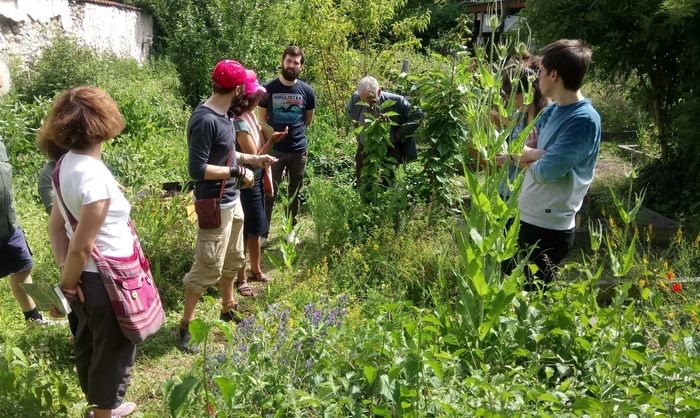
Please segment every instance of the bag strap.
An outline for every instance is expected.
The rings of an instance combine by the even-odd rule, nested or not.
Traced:
[[[227,161],[226,166],[229,167],[231,166],[233,158],[233,153],[235,149],[235,146],[229,146],[229,153]],[[220,191],[219,196],[220,200],[223,196],[224,189],[228,179],[223,179],[221,183]],[[234,126],[233,121],[231,121],[232,131],[232,138],[233,136],[232,142],[235,142],[235,135],[236,135]]]
[[[60,170],[62,162],[65,156],[65,155],[57,160],[55,167],[52,180],[56,196],[58,201],[62,206],[70,224],[74,231],[77,226],[77,219],[75,218],[67,207],[62,197],[61,189],[60,184]]]
[[[226,161],[226,167],[231,167],[231,163],[233,162],[233,155],[235,147],[229,147],[228,159]],[[226,182],[228,182],[228,179],[224,179],[222,180],[221,181],[221,188],[219,191],[219,201],[224,195],[224,189],[226,186]],[[235,139],[236,135],[236,131],[233,127],[233,122],[231,122],[231,129],[233,132],[233,136]]]
[[[56,197],[63,208],[73,231],[75,232],[78,222],[66,205],[62,197],[60,182],[60,170],[64,154],[56,163],[52,178]],[[128,223],[131,230],[134,241],[134,248],[138,251],[140,256],[144,257],[142,250],[134,224],[131,218],[129,216]],[[92,254],[94,258],[104,258],[95,245],[92,250]]]

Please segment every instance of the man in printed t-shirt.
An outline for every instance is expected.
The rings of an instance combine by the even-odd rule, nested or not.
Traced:
[[[265,207],[268,226],[270,222],[274,202],[283,173],[286,169],[288,179],[287,198],[292,198],[289,210],[293,225],[296,225],[296,217],[299,207],[299,195],[302,189],[308,154],[308,144],[306,136],[306,129],[312,122],[314,116],[315,102],[315,95],[313,89],[306,83],[298,79],[304,65],[304,55],[302,49],[296,46],[290,46],[285,49],[282,59],[282,70],[280,76],[264,85],[269,95],[262,100],[259,106],[259,117],[273,127],[275,131],[284,131],[288,126],[288,134],[285,139],[275,144],[271,154],[279,160],[272,167],[272,176],[274,184],[275,197],[266,197]],[[295,230],[287,238],[287,242],[297,242]]]

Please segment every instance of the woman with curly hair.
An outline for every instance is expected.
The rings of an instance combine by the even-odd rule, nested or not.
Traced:
[[[80,385],[92,409],[87,415],[97,418],[126,416],[133,412],[137,406],[132,402],[123,403],[135,357],[136,346],[122,333],[92,253],[94,246],[104,257],[127,258],[134,252],[134,238],[129,222],[130,206],[114,177],[102,161],[102,151],[104,143],[120,134],[124,127],[124,121],[116,104],[106,92],[94,87],[78,87],[63,92],[55,101],[38,135],[38,145],[47,155],[56,147],[69,151],[58,161],[54,174],[55,196],[49,220],[49,237],[56,262],[60,267],[61,277],[60,286],[78,320],[75,338],[75,360]]]

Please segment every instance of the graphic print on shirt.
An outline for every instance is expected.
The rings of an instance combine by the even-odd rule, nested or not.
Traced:
[[[302,119],[304,106],[304,98],[302,94],[286,93],[272,93],[272,108],[273,122],[276,124],[292,125]]]

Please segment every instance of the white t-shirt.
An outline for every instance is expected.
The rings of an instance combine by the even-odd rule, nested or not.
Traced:
[[[127,257],[133,255],[133,237],[128,222],[131,207],[118,186],[117,182],[109,170],[101,161],[89,156],[68,152],[62,160],[59,179],[62,199],[71,213],[79,222],[80,210],[82,206],[106,199],[111,199],[107,215],[105,221],[97,233],[95,244],[101,254],[106,256]],[[65,221],[65,227],[69,240],[73,238],[73,230],[64,211],[63,206],[58,205]],[[84,271],[99,272],[91,256]]]

